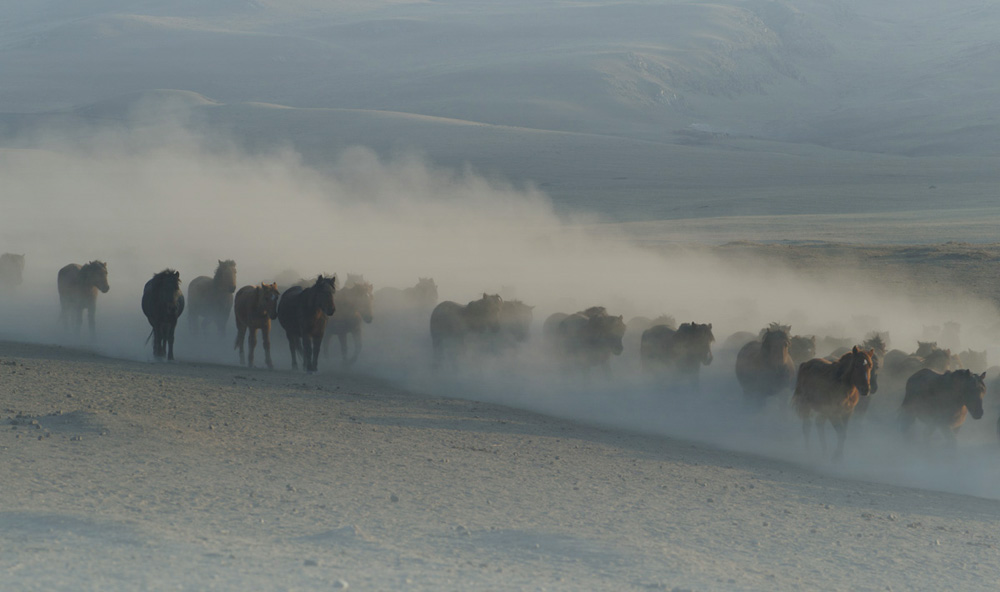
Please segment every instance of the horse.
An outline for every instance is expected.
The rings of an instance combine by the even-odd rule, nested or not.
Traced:
[[[22,254],[3,253],[0,257],[0,288],[12,288],[21,285],[23,281],[24,255]]]
[[[654,325],[642,333],[640,344],[640,356],[641,366],[644,371],[651,372],[662,370],[675,373],[681,379],[697,386],[701,365],[710,365],[713,360],[711,345],[715,340],[711,324],[699,324],[692,322],[682,324],[675,330],[667,325]]]
[[[304,371],[317,372],[319,354],[328,318],[334,314],[336,309],[334,301],[336,278],[319,275],[312,286],[305,288],[294,286],[286,290],[282,295],[278,304],[277,315],[280,324],[285,331],[289,342],[293,370],[298,367],[296,353],[301,351]]]
[[[254,367],[254,353],[256,345],[256,332],[260,328],[265,354],[265,361],[268,368],[273,368],[270,352],[270,335],[271,321],[277,317],[277,304],[279,296],[276,283],[268,284],[262,282],[258,287],[250,285],[242,287],[235,295],[234,311],[237,333],[234,349],[239,348],[240,364],[244,364],[244,336],[249,328],[249,355],[247,363],[249,367]]]
[[[446,347],[449,342],[453,344],[450,349],[450,356],[454,364],[457,352],[464,351],[466,339],[469,334],[497,333],[500,329],[500,313],[503,301],[498,294],[489,295],[484,292],[481,298],[464,305],[451,301],[445,301],[438,304],[433,310],[430,317],[430,330],[433,352],[433,367],[439,368],[446,352]]]
[[[96,298],[98,291],[106,294],[109,290],[107,263],[95,260],[83,265],[75,264],[69,264],[60,269],[57,275],[57,285],[60,299],[61,311],[60,317],[65,327],[73,326],[78,335],[83,322],[83,310],[88,309],[88,322],[91,339],[96,335],[95,324]]]
[[[802,431],[808,448],[812,413],[817,413],[816,424],[818,437],[824,456],[826,452],[824,422],[829,420],[837,434],[837,446],[832,460],[842,460],[848,422],[860,397],[867,397],[870,392],[870,380],[873,350],[865,351],[855,346],[852,351],[843,355],[836,363],[819,357],[802,363],[799,368],[792,400],[795,409],[802,421]]]
[[[773,324],[763,331],[761,339],[747,343],[738,352],[736,362],[736,375],[744,393],[746,401],[762,408],[768,397],[772,396],[794,384],[796,368],[789,354],[790,339],[787,330],[781,325]]]
[[[533,320],[533,306],[530,306],[519,300],[503,300],[500,312],[500,326],[496,348],[502,351],[511,350],[528,341]]]
[[[339,338],[343,364],[348,367],[354,364],[358,359],[362,346],[362,322],[371,324],[373,317],[373,286],[361,277],[348,274],[348,280],[345,288],[337,292],[337,311],[329,320],[326,327],[323,348],[329,355],[329,342],[334,334]],[[354,349],[353,355],[349,358],[347,348],[347,335],[353,335]]]
[[[383,287],[374,293],[374,303],[380,311],[398,312],[405,311],[430,311],[438,302],[438,287],[432,278],[419,278],[416,285],[408,288],[402,289],[390,287]]]
[[[551,333],[549,340],[567,371],[578,369],[585,370],[595,366],[601,367],[609,374],[611,355],[620,356],[624,349],[622,341],[626,328],[623,317],[609,315],[604,307],[592,307],[572,315],[558,316],[563,313],[556,313],[548,318],[545,323]]]
[[[218,260],[218,264],[213,277],[203,276],[196,277],[189,283],[188,292],[188,321],[191,332],[197,334],[199,327],[198,321],[203,317],[202,331],[207,330],[209,323],[215,321],[220,337],[225,335],[225,328],[231,311],[233,307],[233,294],[236,290],[236,263],[232,260]]]
[[[816,338],[814,335],[810,336],[801,336],[797,335],[790,338],[789,350],[789,354],[795,364],[797,365],[803,362],[816,357]]]
[[[986,373],[976,374],[967,369],[952,371],[941,373],[926,368],[918,371],[907,380],[904,400],[900,408],[899,422],[903,433],[909,435],[913,423],[918,419],[926,425],[925,435],[929,439],[935,430],[940,430],[951,448],[956,447],[958,431],[969,413],[975,419],[980,419],[984,415],[983,401],[986,391],[985,379]]]
[[[974,372],[984,372],[988,367],[986,350],[978,351],[967,349],[957,355],[961,367],[970,369]]]
[[[165,269],[152,277],[144,286],[141,303],[142,311],[152,327],[151,336],[153,340],[154,358],[161,359],[166,355],[168,361],[173,361],[174,332],[178,319],[184,311],[185,301],[180,285],[179,272],[171,269]]]

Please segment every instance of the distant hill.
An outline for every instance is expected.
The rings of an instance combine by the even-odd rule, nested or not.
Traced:
[[[187,2],[107,0],[82,4],[59,0],[12,8],[2,28],[0,111],[25,112],[64,109],[158,88],[186,89],[226,103],[259,102],[301,107],[393,111],[537,129],[611,135],[656,141],[673,141],[676,131],[702,130],[863,151],[918,155],[1000,154],[1000,121],[995,113],[998,94],[1000,7],[970,0],[953,2],[748,0],[640,2],[354,2],[214,0]]]

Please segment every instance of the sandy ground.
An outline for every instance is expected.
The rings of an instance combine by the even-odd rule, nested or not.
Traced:
[[[509,408],[401,390],[379,380],[327,371],[314,375],[192,363],[154,364],[117,360],[63,347],[0,342],[0,393],[5,421],[1,434],[0,573],[6,590],[318,590],[322,589],[519,590],[995,590],[1000,582],[1000,502],[829,477],[792,464],[661,438],[597,429]]]

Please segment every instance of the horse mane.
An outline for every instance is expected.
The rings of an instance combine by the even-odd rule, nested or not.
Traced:
[[[700,324],[693,322],[681,324],[677,330],[677,336],[686,336],[706,339],[710,342],[714,342],[715,340],[712,330],[711,324]]]
[[[167,285],[169,287],[179,288],[181,281],[179,277],[179,273],[171,268],[167,268],[160,272],[155,274],[152,279],[154,285],[157,286]]]
[[[214,279],[219,279],[223,272],[227,269],[235,269],[236,265],[235,260],[219,260],[218,265],[214,273]]]
[[[106,268],[106,263],[98,260],[93,260],[81,266],[81,273],[89,273],[95,270],[101,270]]]
[[[598,316],[607,316],[607,309],[603,306],[592,306],[579,313],[589,318],[592,318]]]
[[[866,349],[874,349],[878,353],[884,354],[888,349],[888,334],[886,333],[875,331],[871,331],[866,337],[861,346]]]
[[[329,284],[336,288],[338,284],[337,275],[329,276],[325,276],[322,274],[318,274],[317,278],[311,287],[314,288],[322,287],[323,284]]]

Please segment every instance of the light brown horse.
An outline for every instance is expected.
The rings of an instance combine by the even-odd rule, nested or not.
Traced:
[[[986,391],[985,381],[986,373],[976,374],[967,369],[939,373],[927,368],[918,371],[907,380],[904,400],[900,409],[900,427],[908,435],[914,422],[918,419],[926,425],[925,435],[929,439],[933,432],[939,429],[951,447],[956,447],[957,434],[968,413],[975,419],[980,419],[984,415],[983,401]]]
[[[95,260],[84,265],[70,264],[59,270],[57,277],[57,283],[61,308],[61,313],[60,317],[65,327],[74,327],[77,334],[81,331],[83,320],[83,310],[88,309],[88,321],[91,339],[96,335],[95,324],[96,299],[98,291],[106,294],[109,290],[107,263]]]
[[[430,322],[430,329],[433,351],[433,367],[439,368],[446,353],[450,355],[453,364],[457,364],[457,354],[464,352],[467,337],[471,334],[481,334],[488,331],[495,333],[500,330],[500,316],[503,300],[498,294],[489,295],[483,292],[482,298],[462,305],[452,301],[444,301],[437,305],[431,313]]]
[[[337,308],[335,313],[327,322],[323,348],[329,354],[329,341],[335,334],[339,338],[343,364],[349,367],[357,361],[362,347],[362,323],[371,323],[373,319],[373,284],[364,281],[361,277],[348,274],[347,287],[337,292]],[[348,358],[347,335],[352,335],[354,346],[354,353]]]
[[[256,333],[259,328],[261,332],[266,364],[269,369],[273,368],[270,352],[270,335],[271,321],[277,317],[277,305],[279,297],[276,283],[268,284],[262,283],[258,286],[244,286],[236,294],[234,301],[234,311],[237,333],[234,349],[239,348],[240,364],[244,364],[244,336],[249,328],[249,355],[247,361],[249,367],[254,367],[254,355],[256,344]]]
[[[790,338],[786,326],[774,323],[762,332],[762,339],[748,343],[741,348],[737,355],[736,364],[736,374],[744,393],[747,402],[759,408],[764,406],[768,397],[772,396],[793,385],[795,378],[795,366],[789,354]]]
[[[826,452],[824,427],[827,420],[832,424],[837,435],[837,446],[832,459],[839,461],[842,457],[848,422],[860,397],[867,397],[870,392],[870,379],[873,363],[874,350],[864,351],[856,346],[834,363],[821,357],[800,364],[792,401],[797,413],[802,420],[802,431],[808,448],[812,414],[817,413],[816,424],[818,436],[824,456]]]
[[[199,329],[199,319],[203,319],[201,327],[202,331],[206,331],[210,322],[215,322],[220,336],[224,336],[226,326],[233,304],[233,294],[236,290],[237,283],[236,276],[236,263],[232,260],[219,260],[213,277],[199,276],[193,279],[189,284],[187,297],[189,326],[192,333],[197,334]]]

